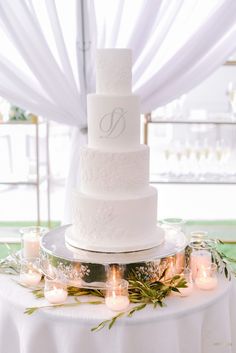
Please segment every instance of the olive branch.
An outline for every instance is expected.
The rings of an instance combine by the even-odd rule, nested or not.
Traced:
[[[180,275],[176,275],[170,279],[161,281],[164,277],[166,270],[164,270],[162,275],[160,279],[151,283],[138,280],[134,277],[129,280],[129,298],[131,303],[139,304],[126,311],[121,312],[114,316],[110,319],[104,321],[98,324],[98,326],[92,328],[91,331],[96,332],[100,330],[106,326],[108,326],[108,329],[111,329],[118,319],[125,316],[130,318],[135,313],[145,308],[148,304],[152,304],[155,309],[157,306],[162,307],[165,305],[164,300],[172,291],[179,292],[179,288],[186,288],[187,284],[186,280]]]

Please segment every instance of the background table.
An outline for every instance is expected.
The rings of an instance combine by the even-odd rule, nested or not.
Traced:
[[[16,278],[4,275],[0,275],[0,353],[7,353],[126,353],[236,353],[236,339],[233,334],[236,330],[236,307],[235,300],[236,288],[235,281],[229,282],[221,278],[218,290],[206,292],[195,290],[191,297],[182,298],[173,296],[166,299],[167,307],[154,309],[150,306],[142,311],[136,313],[133,318],[119,319],[110,331],[106,328],[96,333],[89,330],[101,321],[115,315],[103,305],[90,305],[86,304],[73,308],[44,309],[30,316],[23,314],[26,307],[46,304],[44,299],[36,300],[29,291],[15,283]]]

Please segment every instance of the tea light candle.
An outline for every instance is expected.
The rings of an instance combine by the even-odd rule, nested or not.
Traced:
[[[23,235],[23,256],[26,258],[30,258],[39,257],[40,243],[40,237],[34,234],[30,233],[27,233]]]
[[[52,304],[61,304],[65,302],[67,298],[68,294],[67,290],[66,290],[62,288],[56,288],[56,287],[52,289],[44,292],[44,295],[48,302]]]
[[[211,254],[209,251],[205,250],[196,250],[198,251],[193,251],[191,255],[191,265],[192,277],[194,280],[197,276],[197,273],[200,268],[203,267],[209,267],[211,264]]]
[[[20,276],[20,282],[28,286],[34,286],[38,284],[41,280],[41,274],[37,272],[30,270],[29,271],[25,273],[21,273]]]
[[[107,282],[106,285],[106,290],[105,303],[108,308],[113,311],[122,311],[126,309],[129,305],[128,286],[129,285],[127,281],[123,279],[121,280],[114,277],[112,280]]]
[[[105,303],[108,308],[113,311],[122,311],[126,309],[129,305],[129,299],[127,296],[123,295],[115,295],[115,293],[111,296],[109,296],[105,298]]]
[[[217,287],[218,281],[217,277],[212,277],[200,276],[196,278],[195,283],[198,288],[204,290],[211,290]]]

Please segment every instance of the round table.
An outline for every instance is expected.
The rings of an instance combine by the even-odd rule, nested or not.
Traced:
[[[37,306],[47,304],[44,299],[35,299],[30,291],[20,286],[15,282],[17,278],[12,276],[0,275],[0,353],[7,353],[123,353],[236,353],[236,342],[233,334],[236,327],[236,308],[235,299],[236,287],[235,280],[229,282],[220,277],[218,289],[211,291],[202,291],[195,289],[191,297],[180,297],[172,296],[166,299],[166,307],[153,309],[152,305],[137,313],[131,318],[123,318],[118,320],[111,330],[104,328],[98,332],[91,332],[91,328],[105,319],[111,318],[114,314],[103,305],[91,305],[85,304],[71,308],[57,308],[43,309],[29,316],[23,313],[26,307]]]

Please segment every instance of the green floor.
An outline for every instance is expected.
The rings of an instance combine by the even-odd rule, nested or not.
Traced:
[[[190,236],[191,231],[196,231],[203,230],[208,232],[209,233],[209,237],[213,238],[220,239],[225,242],[236,242],[236,220],[195,220],[193,221],[187,221],[185,227],[185,231],[188,236]]]
[[[0,228],[3,227],[18,227],[18,228],[30,226],[35,226],[36,224],[35,222],[31,221],[10,221],[12,222],[6,221],[0,221]],[[54,228],[60,225],[60,221],[51,221],[51,228]],[[48,225],[46,221],[45,222],[43,221],[41,225],[41,226],[45,226],[47,227]]]
[[[199,221],[193,220],[195,221],[187,221],[185,227],[185,233],[189,236],[192,231],[201,230],[208,231],[210,237],[219,239],[224,242],[228,242],[228,244],[223,245],[222,248],[225,254],[227,254],[229,257],[236,258],[236,220],[225,220],[221,221],[215,220],[197,220]],[[36,225],[32,222],[0,222],[0,228],[1,232],[0,237],[6,235],[3,230],[7,230],[13,228],[16,230],[15,236],[18,237],[19,236],[18,229],[25,226]],[[0,243],[0,259],[6,256],[12,251],[14,251],[20,248],[20,244],[9,244],[8,246]],[[53,221],[51,224],[52,228],[58,227],[61,223],[58,221]],[[41,225],[46,226],[46,222]]]

